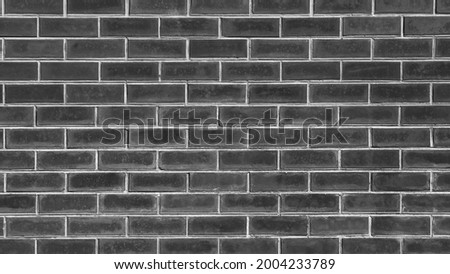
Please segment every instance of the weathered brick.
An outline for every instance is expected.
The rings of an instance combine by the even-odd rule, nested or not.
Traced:
[[[426,0],[375,0],[375,13],[433,13],[433,2]]]
[[[306,217],[300,216],[272,216],[268,217],[264,216],[257,217],[251,217],[249,224],[249,234],[258,236],[262,235],[281,236],[304,236],[307,234],[307,230],[308,222]]]
[[[94,18],[40,18],[39,25],[39,32],[40,36],[45,37],[98,37],[98,20]]]
[[[432,40],[426,39],[375,39],[374,44],[374,57],[387,58],[409,58],[432,57]],[[439,45],[438,50],[439,52]]]
[[[220,240],[220,253],[223,254],[276,254],[278,250],[278,243],[276,239],[269,239],[265,238],[251,239],[245,238],[247,239],[224,239]]]
[[[414,235],[430,235],[430,217],[372,217],[372,235],[376,236],[389,235],[399,235],[403,236]]]
[[[450,73],[448,72],[450,67],[450,62],[444,61],[437,61],[433,62],[403,62],[403,79],[406,80],[446,80],[450,79]]]
[[[339,198],[337,195],[319,194],[287,194],[282,196],[281,208],[282,212],[309,212],[314,213],[339,212]]]
[[[331,238],[298,238],[300,239],[292,238],[286,238],[281,240],[281,253],[286,254],[339,254],[339,240]]]
[[[166,80],[184,80],[182,81],[191,80],[219,80],[219,64],[214,62],[177,62],[179,63],[171,62],[165,62],[162,65],[161,79]]]
[[[437,0],[436,3],[436,12],[439,13],[447,14],[450,13],[450,2],[447,0]]]
[[[279,20],[272,18],[223,18],[221,22],[222,26],[222,35],[226,37],[279,37]]]
[[[396,239],[380,239],[343,239],[342,246],[342,253],[347,254],[400,254],[400,241]]]
[[[310,220],[310,225],[311,235],[317,236],[322,235],[322,236],[355,235],[367,235],[369,231],[369,223],[367,217],[347,217],[344,216],[340,217],[312,217]]]
[[[260,213],[276,212],[278,208],[278,196],[274,195],[269,195],[257,194],[259,195],[251,194],[227,194],[221,196],[220,205],[221,205],[220,210],[222,212],[232,212],[236,213],[245,212],[262,212]]]
[[[85,0],[67,0],[67,12],[70,14],[125,14],[125,0],[99,0],[95,1]]]
[[[200,192],[221,191],[219,192],[238,191],[247,190],[247,179],[245,174],[237,173],[239,174],[219,173],[194,173],[190,175],[190,179],[189,190],[191,191]]]
[[[63,58],[64,52],[64,47],[63,40],[50,40],[5,40],[4,49],[5,58],[28,58],[26,59],[56,58],[60,59]]]
[[[450,212],[450,208],[449,197],[448,195],[414,195],[410,194],[412,195],[407,195],[403,196],[403,203],[402,207],[404,212],[416,212],[431,213],[440,212],[444,213],[446,212]]]
[[[45,104],[64,103],[64,90],[63,85],[5,85],[5,102],[9,104],[38,104],[40,103]]]
[[[5,13],[12,14],[48,14],[63,15],[63,1],[59,0],[39,0],[35,1],[21,0],[6,0],[4,5]]]
[[[159,123],[162,125],[202,125],[217,124],[217,111],[215,107],[160,107],[159,115],[160,119]]]
[[[188,102],[197,103],[213,103],[222,102],[233,103],[245,103],[246,89],[245,85],[228,85],[206,84],[190,84],[188,87],[188,92],[187,96]]]
[[[135,63],[129,62],[111,63],[102,63],[101,68],[101,80],[111,80],[115,81],[122,80],[130,80],[141,81],[158,80],[158,64],[151,62],[137,62]]]
[[[314,7],[314,14],[329,14],[350,13],[355,13],[370,14],[372,11],[372,0],[316,0]]]
[[[6,226],[7,230],[7,237],[38,237],[63,236],[65,229],[65,222],[64,218],[58,218],[36,217],[29,218],[7,218]]]
[[[183,194],[179,194],[173,195],[165,194],[161,196],[160,201],[161,213],[166,214],[178,214],[201,213],[213,213],[217,212],[218,208],[218,199],[217,195],[203,194],[188,194],[190,195]]]
[[[66,85],[66,99],[67,103],[72,104],[122,104],[124,101],[124,85]]]
[[[77,174],[68,174],[68,190],[72,192],[82,192],[84,191],[89,192],[96,191],[100,192],[107,191],[123,191],[125,182],[125,174],[119,173],[81,173]]]
[[[430,147],[430,133],[428,129],[422,129],[373,129],[372,133],[373,139],[373,147]]]
[[[12,151],[8,150],[10,151],[1,151],[0,154],[0,170],[17,170],[34,169],[34,167],[35,157],[33,152],[23,151]]]
[[[253,0],[253,13],[258,14],[309,14],[309,0],[275,0],[271,1],[259,0]]]
[[[306,103],[307,99],[307,86],[302,84],[284,84],[276,85],[272,84],[262,85],[258,85],[250,85],[248,91],[249,102],[252,103]]]
[[[131,217],[129,221],[129,230],[131,235],[184,235],[186,232],[186,223],[185,218],[181,217]]]
[[[155,14],[178,15],[185,15],[186,11],[187,1],[183,0],[174,0],[170,1],[160,0],[130,0],[130,14]]]
[[[103,254],[157,254],[157,239],[100,239],[98,246],[98,253]]]
[[[22,149],[53,148],[64,148],[64,130],[60,129],[13,129],[6,131],[6,147],[13,149]]]
[[[155,152],[149,151],[101,151],[99,154],[99,170],[145,170],[154,169],[156,165],[156,157]]]
[[[102,213],[113,214],[151,214],[156,213],[157,200],[155,196],[151,195],[125,194],[109,194],[105,195],[101,195],[99,202],[99,209]]]
[[[400,199],[399,195],[389,194],[346,194],[342,197],[343,201],[343,206],[342,210],[345,212],[400,212]]]
[[[282,37],[286,37],[321,36],[339,36],[340,28],[340,20],[337,18],[282,18]]]
[[[343,62],[342,75],[343,80],[400,80],[401,75],[400,74],[401,72],[400,63],[396,62]]]
[[[347,17],[343,19],[343,36],[353,36],[376,35],[391,35],[400,36],[401,32],[401,17]]]
[[[425,84],[372,84],[371,87],[371,97],[370,99],[372,103],[391,103],[395,102],[408,103],[424,103],[429,102],[430,96],[430,90],[429,85]]]
[[[307,191],[308,185],[308,179],[306,173],[250,173],[250,191],[255,192],[279,192],[302,191]]]
[[[229,236],[233,235],[245,235],[247,226],[246,221],[246,217],[195,217],[189,218],[188,223],[188,231],[189,235],[225,235]]]
[[[19,240],[13,239],[15,240],[7,239],[1,239],[0,242],[0,254],[34,254],[35,252],[35,241],[33,240]]]
[[[317,168],[321,169],[336,168],[338,164],[337,159],[337,153],[334,151],[316,151],[307,150],[303,151],[282,151],[281,156],[281,165],[282,169],[294,169],[303,168],[310,169]]]
[[[351,102],[368,102],[368,86],[361,84],[314,84],[310,86],[310,99],[312,103],[331,103],[340,102],[344,103]]]
[[[275,81],[280,79],[280,67],[279,63],[269,62],[253,62],[249,63],[239,62],[228,62],[222,64],[222,79],[232,81],[245,80],[249,81],[258,80],[268,81],[266,80],[275,80]]]
[[[186,40],[129,40],[128,45],[128,57],[131,58],[182,58],[182,59],[186,58]]]
[[[135,104],[147,104],[170,103],[185,103],[185,86],[178,84],[170,84],[164,85],[157,84],[153,85],[127,85],[127,97],[128,103]]]
[[[435,173],[433,174],[432,187],[433,191],[438,191],[436,192],[443,191],[449,191],[450,189],[450,174],[448,173]]]
[[[424,173],[373,173],[372,176],[372,191],[388,191],[392,192],[399,191],[430,191],[430,179],[428,174]]]
[[[83,80],[87,81],[94,80],[98,80],[98,63],[88,62],[42,62],[41,65],[41,80],[52,80],[56,81],[60,80],[64,80],[68,81],[73,80]]]
[[[394,150],[349,150],[347,151],[342,151],[342,162],[341,164],[343,168],[399,168],[399,155],[398,151]]]
[[[102,58],[125,58],[125,40],[121,39],[112,39],[92,40],[88,40],[67,40],[66,51],[67,49],[67,58],[71,59]]]
[[[237,152],[229,151],[220,151],[219,156],[220,170],[275,170],[277,163],[277,153],[270,151],[235,151]]]
[[[249,14],[249,0],[191,0],[191,14]]]
[[[6,185],[6,191],[9,192],[59,192],[65,190],[65,178],[64,174],[56,173],[13,173],[7,174]]]
[[[109,217],[91,217],[87,218],[75,217],[69,217],[67,225],[68,225],[67,230],[68,235],[102,235],[100,236],[109,235],[125,235],[125,218]]]
[[[85,151],[49,151],[45,152],[39,152],[37,158],[37,170],[63,170],[70,169],[74,170],[79,169],[91,169],[91,170],[95,168],[95,156],[93,152]]]
[[[97,213],[97,199],[96,195],[85,195],[65,194],[63,195],[43,195],[39,196],[39,213],[45,213],[49,214],[51,213],[55,214],[84,213]]]
[[[369,174],[365,173],[313,173],[311,176],[311,190],[314,191],[369,191]]]
[[[155,18],[100,18],[100,32],[101,36],[116,36],[123,37],[121,36],[134,37],[158,37],[158,20]]]
[[[449,151],[434,150],[432,151],[428,150],[418,151],[410,150],[412,151],[403,151],[403,167],[406,168],[445,168],[450,167]]]
[[[311,128],[309,132],[309,143],[312,148],[316,148],[349,147],[368,147],[368,129],[342,128],[335,128],[317,129]],[[338,131],[341,134],[339,138],[336,137]]]
[[[35,195],[20,195],[14,194],[16,195],[0,195],[0,213],[36,213],[36,199]]]
[[[160,28],[161,36],[181,36],[185,37],[194,36],[218,36],[218,20],[211,18],[161,18],[161,26]]]
[[[34,18],[0,18],[0,35],[4,37],[37,37],[37,20]]]
[[[160,242],[160,253],[163,254],[218,254],[218,244],[217,240],[213,239],[161,239]]]
[[[407,254],[446,254],[450,253],[450,240],[446,239],[405,239],[403,242],[403,248],[402,253]]]
[[[348,118],[345,122],[346,125],[398,125],[398,120],[399,113],[397,107],[379,106],[380,107],[374,106],[367,107],[357,106],[350,106],[346,107],[341,107],[341,117]]]
[[[427,35],[446,35],[450,33],[450,25],[449,27],[450,17],[424,17],[405,17],[404,22],[404,34],[409,36],[410,35],[420,35],[424,36]]]
[[[337,62],[287,62],[282,64],[282,79],[285,80],[340,80],[340,64]]]
[[[450,229],[449,231],[450,223],[450,219],[447,217],[433,217],[433,235],[450,235]]]
[[[37,240],[37,253],[40,254],[95,254],[96,244],[94,239],[50,239],[48,240]]]
[[[308,41],[302,40],[279,40],[281,39],[274,40],[270,40],[256,39],[251,41],[251,58],[266,59],[307,59],[309,56],[309,45]]]

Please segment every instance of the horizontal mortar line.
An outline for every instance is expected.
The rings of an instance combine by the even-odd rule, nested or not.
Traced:
[[[218,170],[202,171],[173,171],[155,170],[141,171],[107,170],[101,170],[97,171],[87,170],[63,170],[59,171],[51,170],[47,171],[43,170],[20,170],[14,171],[10,170],[6,171],[0,171],[1,172],[7,174],[11,174],[34,173],[38,174],[51,173],[72,174],[95,173],[124,173],[131,174],[154,173],[175,173],[179,174],[198,173],[213,173],[234,174],[238,173],[242,174],[247,173],[253,174],[258,173],[309,173],[313,174],[320,173],[385,173],[425,173],[432,172],[439,173],[439,171],[414,169],[410,170],[373,170],[361,169],[352,171],[330,170],[309,170],[299,169],[298,171],[290,170],[277,170],[263,171],[265,170],[257,171],[244,171],[246,170],[238,171],[234,170],[232,171],[228,170],[216,171]],[[142,192],[148,193],[150,192],[143,191]],[[365,192],[363,191],[355,191],[358,192]],[[435,192],[440,192],[438,191],[432,191]]]
[[[303,19],[312,18],[403,18],[401,17],[408,18],[439,17],[445,18],[450,16],[445,13],[377,13],[373,14],[367,13],[313,13],[312,16],[308,13],[298,13],[294,14],[278,13],[244,13],[240,14],[218,13],[209,13],[207,14],[193,13],[182,15],[173,15],[162,13],[159,14],[131,13],[129,17],[122,13],[116,13],[112,14],[104,13],[79,14],[73,13],[68,13],[66,17],[61,14],[56,15],[32,13],[24,13],[20,14],[16,13],[5,13],[3,18],[19,18],[23,17],[27,18],[54,19],[65,19],[76,18],[80,19],[105,18],[112,18],[116,19],[127,18],[160,18],[164,19],[169,18],[197,19],[201,18],[226,19],[266,19],[292,18],[294,19],[299,18]]]
[[[210,195],[223,196],[232,195],[255,196],[265,196],[269,195],[274,196],[299,195],[299,196],[312,195],[328,195],[332,196],[347,195],[424,195],[445,195],[450,197],[450,193],[447,191],[435,191],[431,192],[430,190],[418,191],[368,191],[370,190],[364,191],[359,190],[351,191],[328,191],[314,190],[312,192],[297,190],[299,191],[282,191],[278,192],[268,191],[252,191],[248,192],[242,191],[218,192],[195,190],[191,190],[183,192],[177,191],[169,192],[147,191],[144,190],[140,191],[134,191],[130,190],[121,192],[117,191],[94,191],[90,192],[76,191],[62,191],[58,192],[52,191],[37,191],[32,192],[28,191],[11,191],[1,192],[0,196],[15,194],[13,195],[36,195],[40,196],[51,195],[94,195],[98,194],[103,195],[128,195],[136,194],[146,196],[151,196],[155,197],[158,195],[166,196],[175,195],[184,195],[188,196],[193,195]],[[273,214],[273,212],[266,212],[269,214]],[[283,213],[290,213],[288,210]],[[299,212],[290,212],[295,214]],[[315,213],[319,215],[324,213]],[[75,176],[80,174],[74,173]],[[247,212],[243,212],[243,214],[247,214]]]
[[[302,151],[306,150],[311,151],[327,151],[332,150],[355,151],[365,150],[382,151],[450,151],[449,147],[436,148],[426,147],[398,147],[381,147],[383,148],[365,147],[324,147],[312,148],[301,146],[297,146],[293,147],[271,147],[243,148],[233,148],[232,152],[242,152],[251,151],[255,152],[260,151]],[[125,149],[129,152],[146,150],[144,151],[167,152],[172,152],[176,151],[183,152],[229,152],[229,148],[224,147],[218,148],[198,148],[194,147],[188,148],[180,147],[182,148],[173,148],[169,149],[165,148],[156,148],[144,147],[139,149],[133,147],[133,149]],[[1,152],[10,151],[24,152],[28,151],[39,152],[58,152],[67,151],[66,149],[60,148],[53,149],[0,149]],[[72,152],[80,152],[113,151],[117,151],[121,149],[117,148],[111,149],[101,148],[77,148],[69,150]],[[393,167],[383,167],[386,168],[395,168]],[[328,166],[324,168],[330,169]]]
[[[383,213],[347,213],[349,212],[341,213],[328,213],[300,212],[293,212],[289,213],[283,212],[279,215],[275,212],[264,214],[260,212],[241,214],[240,215],[227,213],[223,214],[217,214],[219,213],[211,214],[210,212],[202,214],[197,213],[193,214],[186,213],[185,215],[169,214],[158,215],[155,210],[152,214],[146,214],[140,213],[136,214],[130,213],[125,214],[111,213],[110,214],[104,213],[96,214],[98,213],[81,213],[77,214],[69,213],[41,213],[32,215],[30,214],[2,214],[1,217],[10,218],[61,218],[65,217],[72,218],[80,218],[87,217],[85,218],[112,217],[123,218],[127,217],[134,218],[168,218],[179,217],[180,219],[185,218],[210,218],[214,219],[218,218],[243,217],[302,217],[309,217],[314,219],[335,217],[338,218],[351,218],[358,217],[362,218],[377,217],[393,217],[408,218],[420,216],[421,217],[448,217],[450,214],[437,213],[435,214],[427,212],[422,213],[420,212],[413,212],[403,215],[397,212],[391,213],[381,212]]]

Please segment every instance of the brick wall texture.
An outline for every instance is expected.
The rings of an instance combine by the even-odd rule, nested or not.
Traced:
[[[1,53],[0,72],[0,253],[450,253],[450,0],[2,0],[0,22]]]

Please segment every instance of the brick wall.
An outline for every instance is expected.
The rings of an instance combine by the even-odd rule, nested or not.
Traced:
[[[450,0],[3,0],[0,22],[1,47],[0,78],[2,90],[0,115],[0,253],[401,253],[450,253],[450,172],[450,83]]]

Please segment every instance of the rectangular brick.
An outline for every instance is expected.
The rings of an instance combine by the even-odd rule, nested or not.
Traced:
[[[158,37],[158,20],[155,18],[100,18],[100,32],[101,36],[110,36],[121,37],[125,36],[130,37]]]
[[[409,36],[412,35],[420,36],[437,35],[448,35],[450,32],[450,17],[404,17],[404,34]]]
[[[409,236],[410,235],[430,235],[430,217],[397,217],[392,216],[388,217],[372,217],[372,235],[376,236],[393,235]]]
[[[441,212],[441,213],[450,212],[450,208],[449,197],[448,195],[414,195],[403,195],[402,206],[404,212],[430,213]]]
[[[450,151],[440,150],[424,150],[418,151],[410,150],[403,152],[403,167],[406,168],[446,168],[450,167],[450,159],[449,157]]]
[[[217,166],[217,161],[216,152],[204,151],[175,151],[171,152],[167,151],[168,152],[160,152],[159,158],[160,160],[159,167],[163,170],[215,170]]]
[[[33,81],[38,80],[38,67],[36,62],[2,62],[0,65],[0,81]]]
[[[293,191],[306,192],[308,188],[308,177],[306,173],[250,173],[250,192],[289,192]]]
[[[64,129],[14,129],[6,131],[6,147],[12,149],[24,149],[53,148],[64,148]]]
[[[368,101],[368,86],[364,84],[311,84],[310,87],[310,99],[312,103],[332,103],[343,102],[341,103],[357,102],[364,103]]]
[[[189,235],[195,236],[202,235],[228,235],[226,236],[234,235],[245,235],[247,226],[245,217],[193,217],[188,219],[188,231]]]
[[[275,80],[275,81],[280,79],[280,67],[279,63],[269,62],[253,62],[249,63],[239,62],[228,62],[222,64],[222,79],[230,81],[252,81],[263,80],[261,81]]]
[[[188,87],[188,91],[187,98],[188,102],[197,103],[215,103],[219,102],[236,103],[244,103],[246,94],[246,85],[232,85],[228,84],[224,85],[212,84],[190,84]]]
[[[37,125],[42,126],[64,126],[87,125],[94,125],[94,119],[95,113],[94,108],[84,107],[38,107],[36,115],[37,117]]]
[[[372,11],[372,0],[316,0],[314,4],[314,14],[327,14],[352,13],[370,14]]]
[[[450,119],[450,111],[449,113],[450,108],[445,106],[417,106],[413,107],[402,107],[401,120],[402,125],[427,124],[433,125],[434,124],[438,125],[443,124],[441,125],[447,124]]]
[[[67,58],[70,59],[102,58],[125,58],[125,40],[121,39],[100,39],[102,40],[94,39],[84,40],[67,40],[66,44]]]
[[[82,217],[68,217],[67,230],[68,235],[74,236],[89,235],[99,235],[104,236],[108,235],[123,236],[125,235],[125,219],[116,217]]]
[[[249,224],[249,231],[251,235],[260,236],[264,235],[269,236],[306,236],[308,223],[307,218],[303,216],[260,216],[256,217],[251,217]]]
[[[186,59],[186,40],[175,40],[128,40],[128,58],[177,58]]]
[[[98,80],[98,64],[91,62],[42,62],[41,65],[41,80],[52,80],[56,81],[61,80],[66,80],[68,81],[73,80],[83,80],[87,81],[94,80]]]
[[[450,13],[450,2],[447,0],[437,0],[436,3],[436,12],[439,14],[446,14]]]
[[[218,254],[218,241],[215,239],[204,239],[198,238],[200,239],[162,239],[160,242],[160,253],[163,254]]]
[[[285,213],[298,213],[302,212],[303,213],[307,212],[314,213],[331,213],[339,211],[339,198],[337,195],[321,194],[288,194],[282,196],[281,207],[281,211]]]
[[[328,40],[316,39],[318,40],[314,40],[313,47],[313,57],[316,58],[369,58],[371,54],[371,45],[369,40],[362,39]]]
[[[346,191],[369,191],[369,174],[365,173],[336,173],[313,173],[311,176],[311,191],[324,191],[328,192],[331,191],[335,192]]]
[[[173,195],[165,194],[160,197],[160,208],[162,214],[188,214],[203,213],[201,214],[209,213],[213,214],[217,212],[218,208],[218,196],[210,194],[191,194],[187,195],[183,194]]]
[[[220,240],[220,254],[276,254],[278,249],[278,241],[275,239],[264,238],[260,238],[252,239],[246,238],[244,239],[224,239]]]
[[[346,217],[314,217],[310,219],[310,225],[311,235],[318,236],[330,236],[363,235],[367,235],[369,231],[369,223],[367,217]]]
[[[95,168],[95,153],[87,151],[48,151],[44,152],[38,152],[37,163],[37,170],[48,170],[85,169],[90,169],[90,170]]]
[[[343,168],[399,168],[399,155],[398,151],[394,150],[361,150],[355,151],[349,150],[347,151],[342,151],[341,156],[342,157],[341,164]]]
[[[125,0],[99,0],[95,1],[85,0],[67,0],[67,10],[68,14],[125,14]]]
[[[54,214],[83,213],[83,214],[96,213],[97,209],[97,197],[94,195],[79,195],[65,194],[63,195],[43,195],[39,196],[39,212],[41,213]]]
[[[67,181],[68,191],[73,192],[90,192],[95,191],[99,192],[116,191],[125,191],[125,174],[121,173],[73,173],[68,175]]]
[[[103,254],[157,254],[157,239],[102,239],[99,240],[98,253]]]
[[[446,239],[404,239],[403,242],[403,250],[402,250],[404,254],[446,254],[450,253],[450,240]]]
[[[282,79],[285,80],[339,80],[341,71],[339,62],[286,62],[282,64]]]
[[[429,13],[433,13],[433,2],[426,0],[375,0],[375,13]]]
[[[249,0],[191,0],[191,14],[249,14]]]
[[[195,36],[218,36],[218,19],[208,18],[162,18],[160,28],[161,36],[180,36],[184,37]]]
[[[30,218],[7,218],[6,226],[7,230],[7,237],[47,237],[64,236],[65,228],[65,222],[64,218],[32,217]]]
[[[226,192],[243,191],[247,190],[247,177],[245,173],[191,173],[189,179],[189,192]]]
[[[343,239],[342,246],[342,253],[345,254],[400,254],[400,240],[394,239],[380,239]]]
[[[374,57],[379,58],[423,58],[432,56],[432,40],[426,39],[374,39]]]
[[[63,15],[63,0],[39,0],[35,1],[19,0],[6,0],[4,5],[5,13],[10,14],[46,14]]]
[[[130,150],[126,151],[100,151],[99,154],[98,164],[100,170],[148,170],[155,169],[156,163],[156,156],[155,152],[151,151],[133,151]]]
[[[218,40],[190,40],[189,45],[189,54],[190,58],[247,58],[247,40],[242,40],[220,39]]]
[[[124,104],[124,85],[84,85],[66,85],[66,102],[70,104]]]
[[[6,191],[9,192],[60,192],[64,191],[65,187],[65,178],[64,174],[56,173],[13,173],[7,174],[6,185]]]
[[[302,151],[281,151],[281,169],[296,169],[300,168],[305,169],[315,169],[313,168],[323,169],[336,168],[338,164],[337,159],[337,153],[334,151],[316,151],[306,150]]]
[[[253,5],[252,9],[253,13],[258,14],[309,14],[309,0],[280,0],[276,1],[256,0],[251,1]]]
[[[185,103],[185,85],[179,84],[155,84],[153,85],[127,85],[127,103],[132,104],[147,104],[170,103]]]
[[[303,84],[268,84],[264,85],[258,84],[254,84],[249,86],[248,91],[249,102],[254,104],[259,103],[263,104],[266,103],[306,103],[307,99],[307,86]]]
[[[371,96],[370,101],[373,103],[392,103],[396,102],[403,103],[424,103],[429,102],[430,98],[430,88],[428,84],[371,84]]]
[[[343,80],[374,80],[378,81],[383,80],[400,80],[401,74],[400,76],[401,67],[400,69],[401,64],[397,62],[344,62],[342,75]]]
[[[184,80],[182,81],[191,80],[219,80],[219,64],[215,62],[166,62],[162,64],[161,75],[162,80]]]
[[[322,36],[339,36],[340,28],[340,20],[337,18],[282,18],[282,37],[299,37]]]
[[[153,14],[176,15],[185,15],[187,7],[187,1],[183,0],[174,0],[170,1],[160,0],[130,0],[130,14]]]
[[[64,89],[63,85],[28,85],[6,85],[4,90],[5,92],[5,102],[9,104],[38,104],[40,103],[45,104],[64,103]]]
[[[428,129],[418,129],[373,129],[372,133],[373,143],[372,141],[373,147],[430,147],[430,133]]]
[[[54,58],[63,58],[64,52],[63,54],[64,48],[63,40],[46,39],[44,40],[5,40],[4,49],[5,58],[25,58],[29,59]]]
[[[307,59],[309,56],[309,42],[305,40],[282,40],[256,39],[251,41],[251,58],[266,59]]]
[[[279,20],[272,18],[221,18],[222,35],[226,37],[279,37]]]
[[[269,194],[265,195],[261,194],[226,194],[220,196],[220,212],[227,213],[257,212],[264,213],[273,213],[277,212],[278,208],[278,196]]]
[[[0,35],[3,37],[37,37],[37,20],[34,18],[0,18]]]
[[[281,253],[286,254],[339,254],[339,239],[335,238],[281,238]]]
[[[184,217],[131,217],[129,221],[129,230],[131,235],[156,235],[160,236],[165,235],[185,235],[186,231],[186,222]]]
[[[362,213],[373,212],[381,213],[382,212],[400,212],[400,196],[393,194],[345,194],[342,198],[342,208],[343,212],[358,212]]]
[[[428,173],[373,173],[371,187],[372,191],[380,191],[384,192],[389,191],[389,192],[402,191],[430,191],[430,179]]]
[[[39,32],[40,36],[45,37],[98,37],[98,20],[94,18],[40,18],[39,25]]]
[[[99,199],[99,208],[100,212],[108,214],[152,214],[156,213],[157,209],[157,198],[152,195],[130,194],[108,194],[104,195],[101,195]]]
[[[236,152],[230,151],[220,151],[219,156],[220,170],[275,170],[277,163],[277,153],[270,151],[240,151]]]
[[[1,239],[0,242],[0,254],[35,254],[35,241],[33,240],[19,240],[13,239],[15,240],[7,239]]]
[[[346,36],[382,35],[391,35],[400,36],[401,32],[401,19],[403,18],[397,17],[347,17],[343,19],[343,35]]]
[[[121,62],[113,63],[107,62],[109,63],[102,63],[101,68],[101,79],[104,80],[121,81],[119,80],[125,81],[123,80],[146,81],[157,80],[159,76],[158,67],[158,63],[148,62],[138,62],[134,63],[130,62]]]
[[[15,194],[13,195],[0,195],[0,213],[9,213],[13,214],[18,213],[36,213],[36,195],[23,195]]]
[[[29,107],[0,107],[0,125],[5,126],[25,126],[23,127],[33,126],[34,122],[33,113],[33,108]]]
[[[341,107],[341,118],[347,118],[345,124],[348,125],[397,125],[399,120],[398,107],[393,107],[383,106],[377,107],[373,106],[369,107],[351,106],[346,107]]]
[[[34,169],[35,157],[34,153],[29,151],[13,151],[10,150],[6,151],[0,151],[0,170],[17,170]]]
[[[94,239],[50,239],[46,240],[37,240],[37,253],[40,254],[94,254],[96,249],[96,244]]]

